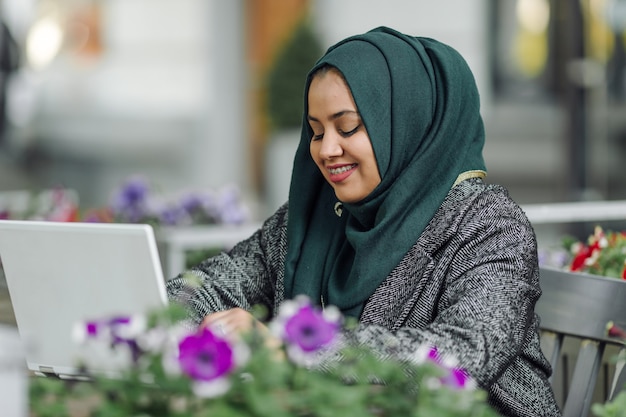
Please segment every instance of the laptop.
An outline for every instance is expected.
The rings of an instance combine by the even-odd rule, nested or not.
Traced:
[[[83,347],[72,338],[72,332],[76,323],[87,320],[108,318],[114,316],[140,314],[167,305],[165,284],[153,228],[144,224],[74,223],[35,221],[0,220],[0,257],[19,334],[25,348],[24,354],[28,369],[38,375],[72,378],[82,376],[78,360],[86,354]],[[99,351],[95,370],[114,374],[125,362],[112,352],[107,354]]]

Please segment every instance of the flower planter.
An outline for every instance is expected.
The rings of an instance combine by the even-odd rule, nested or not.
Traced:
[[[32,417],[47,417],[52,406],[59,410],[58,415],[72,415],[72,406],[77,400],[87,415],[96,410],[107,410],[110,415],[149,415],[153,417],[169,417],[174,414],[195,417],[208,415],[309,416],[327,415],[342,416],[366,415],[377,416],[406,415],[496,417],[495,413],[486,402],[486,394],[461,370],[441,358],[435,348],[427,345],[417,351],[415,366],[389,359],[382,361],[372,352],[364,348],[342,348],[335,340],[345,321],[335,306],[328,306],[323,310],[312,305],[305,296],[282,303],[278,316],[267,326],[274,342],[254,330],[240,339],[230,339],[220,323],[196,330],[181,328],[179,320],[187,314],[182,306],[170,305],[168,309],[154,312],[148,316],[106,317],[79,324],[75,333],[86,348],[115,347],[116,351],[129,354],[134,363],[112,379],[96,372],[88,382],[68,381],[51,378],[36,378],[31,381],[30,402]],[[345,360],[323,371],[314,368],[328,354],[340,354]],[[82,356],[88,373],[91,356],[92,349]],[[385,384],[372,382],[383,380]]]
[[[606,341],[606,346],[598,358],[601,364],[598,370],[597,382],[591,403],[603,403],[609,396],[613,388],[615,371],[615,359],[622,349],[622,345],[619,340],[609,337],[607,333],[607,323],[612,322],[621,327],[626,327],[626,305],[622,301],[626,296],[626,282],[619,279],[568,271],[561,269],[542,267],[540,281],[542,295],[534,310],[541,317],[540,325],[547,338],[542,338],[542,346],[547,357],[554,364],[553,385],[558,402],[562,405],[567,397],[569,388],[570,378],[574,373],[580,351],[584,344],[603,346]],[[554,342],[548,336],[553,333],[564,336],[561,342],[561,350],[558,357],[553,357]]]

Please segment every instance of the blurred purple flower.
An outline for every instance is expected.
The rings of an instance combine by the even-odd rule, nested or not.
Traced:
[[[231,186],[225,186],[221,191],[220,198],[222,205],[228,206],[231,205],[238,205],[240,202],[240,192],[238,188],[234,186],[230,185]]]
[[[101,327],[101,323],[97,321],[89,321],[84,324],[85,336],[88,338],[94,338],[98,337]]]
[[[186,210],[181,206],[173,204],[169,204],[160,211],[159,218],[162,224],[169,226],[181,225],[186,223],[190,223],[188,214]]]
[[[191,214],[199,210],[203,210],[204,200],[200,194],[194,193],[188,193],[181,198],[181,206],[187,213]]]
[[[438,353],[437,349],[434,347],[430,347],[427,353],[427,359],[434,362],[438,364],[441,363]]]
[[[302,351],[307,352],[315,351],[327,345],[333,340],[339,329],[338,322],[327,321],[320,310],[315,309],[310,305],[305,305],[285,323],[285,338],[288,343],[297,345]]]
[[[0,220],[6,220],[10,218],[10,214],[8,210],[0,210]]]
[[[208,191],[203,194],[203,198],[202,207],[204,211],[204,215],[208,217],[212,222],[217,223],[221,221],[221,210],[220,201],[216,193],[211,191]]]
[[[216,216],[217,210],[215,206],[215,198],[211,192],[205,192],[200,193],[198,192],[190,192],[183,196],[180,204],[187,214],[192,224],[213,224],[218,223],[218,219]]]
[[[461,369],[454,368],[449,371],[448,375],[442,378],[444,385],[450,386],[456,388],[463,388],[467,387],[470,382],[469,376]]]
[[[320,358],[317,352],[321,349],[331,349],[338,345],[335,342],[341,327],[342,316],[339,310],[333,306],[328,306],[323,310],[313,307],[308,296],[299,296],[292,300],[284,301],[280,307],[278,316],[271,322],[270,329],[274,335],[284,341],[287,354],[293,362],[306,366],[315,365]]]
[[[448,359],[447,360],[441,357],[436,347],[429,347],[426,352],[424,358],[426,361],[431,362],[442,369],[444,374],[443,376],[439,378],[439,382],[444,385],[454,388],[472,388],[474,385],[471,379],[464,370],[459,368],[454,365],[455,361]]]
[[[240,224],[246,221],[248,217],[246,208],[240,199],[239,191],[235,186],[224,187],[220,192],[215,192],[211,190],[206,190],[202,192],[189,192],[180,199],[180,205],[188,214],[193,224]]]
[[[227,341],[217,336],[207,328],[202,328],[195,333],[187,336],[180,341],[179,348],[178,361],[182,371],[194,380],[211,381],[224,376],[234,367],[234,359],[233,350]]]
[[[241,196],[238,188],[233,186],[227,186],[222,189],[219,198],[219,218],[222,223],[229,224],[239,224],[245,222],[247,219],[247,213],[244,206],[241,201]]]
[[[132,222],[139,222],[146,214],[147,204],[147,200],[149,189],[147,182],[143,178],[137,177],[133,177],[126,181],[113,197],[112,208],[115,214],[124,220]]]
[[[137,338],[146,330],[146,319],[142,316],[119,316],[109,320],[108,324],[111,329],[112,341],[112,346],[121,345],[125,345],[129,348],[134,364],[138,361],[143,352],[139,345]]]
[[[145,320],[143,317],[121,316],[114,316],[116,317],[98,320],[91,320],[75,325],[74,330],[74,339],[80,342],[93,341],[100,341],[107,345],[114,347],[125,346],[130,350],[133,362],[137,362],[142,353],[136,339],[145,329]]]
[[[150,194],[150,187],[146,180],[136,175],[123,183],[112,197],[110,207],[113,217],[110,221],[116,221],[134,223],[155,223],[170,226],[204,225],[211,224],[240,224],[249,219],[247,209],[240,199],[239,189],[235,186],[224,187],[219,193],[212,190],[194,191],[189,191],[174,197],[156,198]]]
[[[141,178],[131,178],[121,188],[119,196],[120,200],[118,200],[122,205],[129,206],[136,206],[144,201],[148,193],[148,186],[146,182]]]
[[[221,222],[225,224],[235,224],[233,225],[244,223],[248,218],[248,213],[243,207],[239,205],[240,206],[233,206],[228,209],[223,211],[221,217]]]

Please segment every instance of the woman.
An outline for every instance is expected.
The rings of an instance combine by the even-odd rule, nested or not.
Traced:
[[[466,63],[455,50],[432,39],[411,37],[383,27],[346,39],[331,47],[308,74],[305,87],[305,108],[301,139],[295,156],[289,200],[254,235],[229,252],[203,262],[191,271],[203,281],[200,288],[190,288],[181,276],[167,283],[170,297],[189,304],[196,323],[225,326],[230,332],[246,331],[253,320],[248,312],[256,304],[266,305],[273,315],[282,301],[304,293],[323,306],[336,305],[345,315],[358,318],[359,327],[343,334],[344,342],[368,345],[380,354],[410,361],[419,345],[428,344],[453,357],[489,394],[489,402],[504,416],[560,416],[548,379],[551,370],[540,349],[535,303],[540,295],[536,239],[527,217],[502,187],[484,184],[485,168],[482,155],[484,133],[475,81]]]

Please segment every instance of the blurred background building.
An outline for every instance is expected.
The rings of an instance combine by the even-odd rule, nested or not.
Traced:
[[[131,175],[143,175],[165,190],[238,185],[260,219],[286,200],[293,152],[299,133],[278,115],[285,108],[300,109],[304,67],[338,39],[384,25],[412,34],[437,38],[460,50],[473,70],[480,90],[487,137],[485,152],[490,182],[504,184],[520,204],[561,201],[626,199],[626,177],[623,166],[626,159],[626,0],[610,0],[350,0],[1,0],[0,16],[7,30],[2,31],[0,57],[4,120],[0,148],[0,190],[39,189],[62,185],[77,190],[83,206],[105,205],[111,189]],[[290,74],[297,75],[296,98],[291,100],[287,84]],[[290,101],[272,107],[271,102],[278,96]]]

